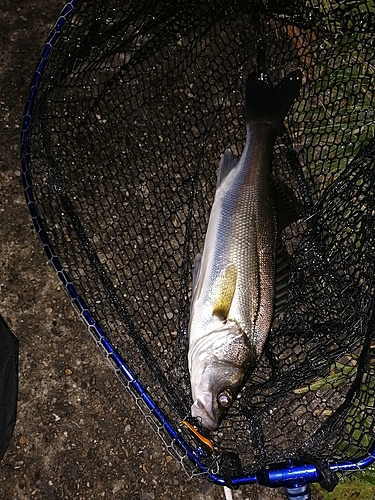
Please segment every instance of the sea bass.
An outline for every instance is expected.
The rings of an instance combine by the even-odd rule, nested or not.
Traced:
[[[219,167],[215,197],[210,216],[202,254],[197,255],[194,266],[189,334],[189,346],[188,359],[193,403],[190,414],[198,418],[205,430],[215,430],[239,393],[260,357],[272,323],[274,311],[276,252],[278,228],[271,174],[272,157],[275,140],[282,127],[284,119],[300,90],[302,74],[299,69],[288,75],[274,88],[264,75],[253,73],[247,78],[245,91],[246,143],[240,159],[235,158],[228,149],[222,156]]]

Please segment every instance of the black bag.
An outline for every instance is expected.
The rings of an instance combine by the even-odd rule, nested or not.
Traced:
[[[17,407],[18,381],[18,340],[13,334],[1,316],[0,317],[0,459],[2,459],[9,444],[13,431],[16,419]]]

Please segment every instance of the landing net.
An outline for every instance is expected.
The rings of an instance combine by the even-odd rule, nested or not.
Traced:
[[[32,85],[23,129],[23,170],[26,195],[34,221],[48,255],[84,321],[112,359],[112,347],[156,406],[157,410],[137,393],[136,400],[151,424],[181,463],[188,454],[166,430],[170,425],[211,473],[226,476],[250,476],[266,465],[291,459],[314,464],[327,474],[329,462],[354,461],[370,453],[374,437],[374,183],[375,179],[374,44],[374,2],[294,1],[170,1],[80,0],[67,3],[46,45]],[[297,67],[303,71],[303,87],[286,119],[284,131],[277,140],[273,157],[273,182],[288,186],[305,213],[301,219],[284,230],[283,240],[291,259],[287,307],[276,319],[259,365],[219,429],[211,434],[215,455],[200,452],[191,433],[180,425],[192,406],[187,365],[189,306],[194,256],[201,251],[215,192],[217,165],[226,148],[240,156],[245,143],[244,82],[251,71],[264,71],[275,84]],[[116,364],[116,368],[134,393],[134,386]],[[159,410],[166,420],[155,418]]]

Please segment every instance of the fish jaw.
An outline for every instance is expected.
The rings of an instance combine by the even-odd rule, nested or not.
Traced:
[[[212,395],[208,393],[201,393],[201,399],[196,399],[191,407],[191,416],[198,418],[204,428],[209,431],[217,429],[218,424],[212,412]]]
[[[208,431],[216,429],[243,386],[249,373],[255,367],[256,353],[254,347],[249,342],[246,336],[238,325],[234,321],[221,322],[219,327],[216,320],[216,330],[212,330],[198,341],[189,354],[189,366],[193,404],[191,408],[191,415],[199,419],[203,427]],[[224,406],[219,403],[221,394],[229,395],[230,403]]]

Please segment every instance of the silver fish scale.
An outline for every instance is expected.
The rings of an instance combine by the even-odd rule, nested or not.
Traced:
[[[195,311],[200,315],[200,333],[209,320],[205,315],[212,316],[213,302],[220,292],[217,288],[224,270],[233,265],[237,272],[237,281],[232,303],[228,315],[228,319],[235,321],[247,335],[259,355],[271,325],[273,312],[276,227],[270,181],[271,157],[275,131],[268,124],[254,126],[254,130],[250,133],[240,162],[224,179],[217,190],[208,228],[197,287],[202,287],[199,300],[193,300],[191,326],[191,342],[194,335]],[[202,304],[206,305],[201,309]]]

